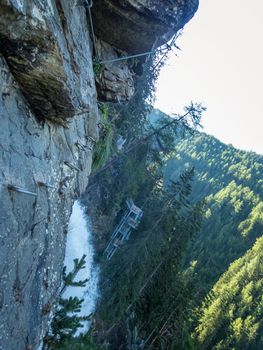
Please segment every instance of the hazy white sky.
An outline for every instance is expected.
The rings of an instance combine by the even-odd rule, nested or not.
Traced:
[[[167,113],[181,112],[183,106],[188,104],[192,100],[196,102],[202,102],[208,108],[202,119],[204,131],[215,136],[224,142],[232,144],[236,147],[257,152],[263,154],[263,0],[201,0],[199,9],[194,18],[186,25],[183,35],[178,42],[182,51],[178,51],[178,56],[172,55],[162,71],[158,82],[156,107]]]

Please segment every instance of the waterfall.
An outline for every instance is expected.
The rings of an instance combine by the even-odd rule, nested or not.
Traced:
[[[94,251],[92,241],[92,230],[90,221],[79,201],[77,200],[74,204],[69,224],[69,228],[67,238],[64,264],[66,267],[66,273],[72,271],[74,265],[73,260],[76,258],[80,259],[85,253],[86,257],[86,261],[85,268],[80,270],[76,277],[76,281],[80,280],[89,279],[85,287],[78,287],[68,286],[62,295],[63,298],[76,297],[84,300],[81,311],[78,315],[83,316],[87,316],[94,312],[96,307],[96,302],[98,298],[99,294],[98,290],[99,270],[98,266],[94,263]],[[83,321],[83,328],[80,328],[75,335],[86,332],[90,326],[91,321]]]

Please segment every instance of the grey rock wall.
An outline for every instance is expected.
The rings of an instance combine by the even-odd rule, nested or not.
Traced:
[[[98,98],[102,101],[118,102],[126,102],[133,96],[135,88],[134,87],[134,81],[133,76],[134,74],[125,61],[121,61],[117,62],[111,62],[101,65],[100,70],[96,75],[96,82],[98,94]],[[125,53],[121,52],[105,42],[98,40],[97,43],[97,51],[99,56],[101,60],[113,60],[121,56],[125,56]]]
[[[46,330],[51,311],[56,302],[61,281],[67,227],[73,202],[86,188],[91,167],[92,151],[95,141],[98,137],[98,126],[99,118],[87,27],[83,7],[74,7],[74,1],[20,1],[1,1],[0,22],[0,199],[1,204],[0,217],[0,350],[13,350],[36,349]],[[60,20],[57,15],[62,6],[68,21],[68,32],[61,29]],[[15,191],[11,186],[18,186],[36,194],[33,196]]]
[[[27,100],[38,117],[60,122],[84,110],[89,110],[90,99],[94,99],[95,95],[93,76],[91,68],[91,56],[88,35],[88,25],[85,8],[81,6],[76,6],[76,0],[1,0],[0,25],[0,49],[6,60],[15,78],[19,84]]]
[[[141,53],[147,51],[154,46],[159,46],[165,43],[192,18],[198,8],[199,0],[106,0],[96,0],[92,9],[92,13],[94,18],[95,32],[98,37],[113,46],[129,53]]]
[[[95,0],[90,10],[93,20],[95,32],[98,39],[95,46],[97,47],[96,53],[98,61],[103,61],[125,56],[144,53],[155,49],[170,40],[194,15],[198,7],[199,0],[165,0],[161,1],[157,0]],[[133,69],[124,61],[103,64],[103,68],[96,79],[99,99],[103,101],[111,101],[124,102],[129,100],[132,96],[134,92],[134,71],[141,75],[146,56],[138,58],[138,66]],[[78,0],[78,4],[86,1]],[[133,62],[129,59],[129,63]]]

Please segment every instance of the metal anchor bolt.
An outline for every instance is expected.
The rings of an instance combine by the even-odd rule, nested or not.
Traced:
[[[10,190],[25,194],[33,196],[35,196],[36,198],[37,194],[38,193],[32,192],[22,187],[14,185],[8,184],[7,186],[8,190]]]
[[[64,161],[64,164],[68,166],[70,168],[79,172],[80,170],[81,172],[81,169],[67,161]]]

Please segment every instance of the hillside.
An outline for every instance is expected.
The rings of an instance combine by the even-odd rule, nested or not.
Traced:
[[[193,105],[190,109],[190,117],[175,123],[168,128],[161,129],[173,120],[162,112],[155,110],[148,114],[149,105],[139,111],[145,120],[144,124],[132,124],[136,141],[126,148],[133,150],[118,155],[117,160],[97,176],[97,181],[93,180],[90,184],[90,190],[86,196],[87,203],[97,203],[89,213],[96,224],[97,250],[102,262],[101,301],[96,317],[101,336],[98,342],[110,344],[110,350],[119,347],[141,349],[198,349],[203,347],[194,330],[203,321],[200,315],[202,302],[220,278],[228,269],[230,264],[244,255],[262,233],[263,158],[255,153],[240,151],[190,127],[194,117],[201,115],[203,108],[199,105]],[[121,246],[110,261],[104,262],[103,253],[114,227],[122,217],[127,196],[132,196],[135,202],[143,211],[143,220],[128,242]],[[126,109],[117,132],[125,135],[126,118],[135,111]],[[115,111],[110,109],[109,114],[110,119],[114,119]],[[145,136],[155,134],[145,142]],[[139,106],[136,99],[133,106]]]
[[[207,210],[201,231],[189,246],[185,263],[187,267],[190,261],[195,264],[195,269],[202,289],[206,292],[235,259],[243,255],[254,243],[257,237],[261,236],[263,225],[262,211],[263,207],[263,181],[262,177],[263,171],[263,157],[254,153],[237,150],[233,146],[224,144],[212,136],[197,132],[183,140],[178,140],[176,145],[173,159],[168,161],[165,174],[167,178],[176,179],[181,172],[190,166],[195,168],[195,179],[193,183],[193,190],[191,196],[195,201],[205,197],[207,204]]]
[[[215,138],[200,132],[195,132],[184,139],[177,138],[173,159],[168,160],[165,171],[166,181],[175,180],[181,172],[189,167],[195,167],[195,179],[192,185],[191,199],[195,201],[205,197],[206,203],[206,210],[201,229],[188,246],[183,263],[186,273],[191,273],[191,286],[194,290],[189,295],[188,305],[192,307],[188,320],[189,333],[186,337],[191,333],[192,345],[184,348],[203,349],[243,349],[262,349],[262,339],[261,334],[263,325],[262,312],[262,269],[263,199],[263,157],[252,152],[247,152],[236,149],[231,145],[224,144]]]
[[[263,326],[262,309],[263,305],[262,301],[263,273],[263,237],[260,237],[251,249],[247,251],[245,255],[231,264],[229,268],[222,276],[214,286],[200,309],[199,323],[195,330],[199,344],[198,348],[205,349],[226,349],[258,350],[263,348],[263,339],[262,334]]]

